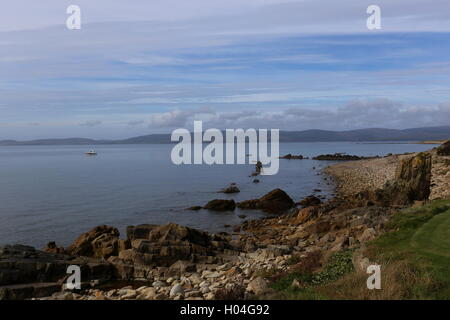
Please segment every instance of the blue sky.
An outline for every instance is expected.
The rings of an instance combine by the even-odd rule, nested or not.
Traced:
[[[228,128],[247,127],[289,130],[321,129],[342,130],[370,127],[402,128],[450,124],[450,4],[442,0],[428,2],[413,0],[378,1],[382,14],[382,30],[366,29],[366,8],[375,1],[344,1],[232,0],[227,2],[198,0],[188,2],[179,0],[118,2],[110,0],[89,1],[85,0],[45,0],[30,4],[23,0],[15,0],[0,11],[0,139],[27,139],[53,137],[121,138],[157,132],[168,132],[175,128],[192,126],[194,120],[204,120],[206,127]],[[68,4],[78,4],[82,11],[82,30],[68,30],[65,26]]]

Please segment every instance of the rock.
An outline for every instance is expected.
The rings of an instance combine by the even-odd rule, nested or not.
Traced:
[[[168,296],[166,294],[162,293],[158,293],[154,296],[154,300],[167,300],[168,298]]]
[[[360,250],[357,250],[353,253],[352,258],[352,262],[354,267],[357,272],[361,272],[366,273],[367,269],[368,266],[371,265],[369,259],[363,256]]]
[[[424,153],[420,153],[413,158],[402,160],[400,165],[396,172],[396,181],[404,189],[410,204],[415,200],[427,200],[430,193],[431,169],[431,155]]]
[[[316,206],[320,204],[321,204],[321,200],[317,197],[313,195],[311,195],[307,197],[299,202],[299,206],[300,205],[304,207],[312,206]]]
[[[175,296],[179,294],[184,294],[184,290],[182,286],[180,285],[182,284],[176,284],[171,288],[169,296],[171,297]]]
[[[210,292],[211,293],[207,293],[204,297],[205,300],[215,300],[215,296],[214,293]]]
[[[49,253],[37,250],[30,246],[16,245],[8,245],[0,247],[0,288],[2,288],[5,299],[26,299],[34,297],[49,296],[48,291],[59,291],[67,278],[67,267],[70,265],[78,265],[81,270],[83,286],[93,280],[98,280],[107,281],[113,279],[114,271],[110,263],[98,259]]]
[[[262,167],[262,163],[261,161],[257,161],[256,165],[255,166],[255,172],[256,174],[260,174]]]
[[[192,206],[188,208],[186,208],[186,210],[190,210],[197,211],[202,209],[202,207],[200,206]]]
[[[376,232],[373,228],[367,228],[358,239],[361,243],[369,241],[375,239],[377,233]]]
[[[48,253],[59,254],[63,254],[65,253],[65,249],[62,247],[58,247],[55,242],[49,242],[46,247],[45,247],[43,251]]]
[[[234,200],[215,199],[207,203],[203,208],[208,210],[219,211],[231,211],[235,210],[236,204]]]
[[[25,284],[6,286],[0,286],[0,300],[23,300],[33,298],[37,298],[49,296],[56,292],[58,292],[61,288],[60,284],[56,283],[28,283],[30,284]]]
[[[179,260],[194,262],[211,259],[210,257],[215,255],[217,251],[230,247],[225,237],[218,235],[210,235],[205,232],[172,223],[160,226],[146,226],[129,227],[128,230],[133,234],[128,234],[128,238],[135,238],[131,241],[132,249],[121,251],[118,256],[126,261],[130,261],[135,265],[152,265],[168,267],[172,265]],[[192,269],[192,266],[184,262],[180,262],[167,272],[176,272],[175,268],[182,268],[183,263],[187,268]],[[135,237],[146,237],[142,239],[138,239]]]
[[[137,294],[135,290],[127,290],[127,292],[123,295],[119,296],[122,297],[120,298],[124,300],[128,300],[135,299],[137,295]]]
[[[447,141],[437,148],[437,155],[442,156],[449,156],[450,154],[450,140]]]
[[[150,287],[147,288],[141,291],[141,293],[146,300],[151,300],[155,298],[156,292],[156,288]]]
[[[260,180],[259,179],[255,179],[254,178],[253,183],[255,183],[255,184],[260,182]]]
[[[304,223],[308,221],[317,217],[319,211],[317,206],[310,206],[303,209],[299,210],[296,218],[294,222],[300,224]]]
[[[119,241],[119,233],[118,229],[110,226],[103,225],[94,228],[78,237],[66,250],[66,252],[73,255],[80,256],[103,258],[107,258],[114,255],[118,255]]]
[[[156,288],[165,287],[166,285],[165,283],[159,280],[155,281],[152,284],[152,286]]]
[[[185,261],[179,260],[173,264],[169,267],[169,272],[177,274],[183,274],[187,272],[195,272],[196,270],[196,266],[195,264],[188,261]]]
[[[222,189],[221,192],[224,193],[228,194],[235,193],[239,193],[240,191],[240,189],[234,184],[232,184],[226,188]]]
[[[418,201],[427,200],[431,191],[430,187],[431,183],[431,170],[432,162],[430,153],[420,153],[415,156],[401,160],[395,174],[395,178],[393,182],[389,182],[381,189],[374,192],[366,192],[362,197],[368,198],[372,203],[380,203],[386,206],[389,205],[406,205],[414,203],[414,201]]]
[[[133,226],[128,226],[127,229],[127,239],[130,241],[137,239],[148,239],[149,234],[156,228],[158,227],[158,225],[142,224],[141,225]]]
[[[333,154],[329,154],[321,155],[314,157],[313,156],[313,160],[317,160],[336,161],[351,161],[356,160],[369,159],[366,157],[362,157],[354,155],[348,155],[341,153],[337,153]]]
[[[237,206],[242,209],[257,209],[265,211],[271,213],[282,213],[294,207],[294,202],[283,190],[279,189],[275,189],[270,192],[262,197],[258,199],[249,200],[237,203]]]
[[[295,159],[299,159],[301,160],[305,158],[301,155],[296,155],[288,154],[279,158],[282,159],[289,159],[287,160]]]
[[[251,281],[250,282],[247,287],[247,291],[249,291],[257,295],[259,295],[265,293],[269,290],[269,288],[265,280],[261,277],[257,277]]]

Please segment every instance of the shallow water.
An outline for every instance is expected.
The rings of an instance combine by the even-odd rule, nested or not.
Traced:
[[[224,231],[224,224],[233,225],[243,221],[237,216],[245,212],[248,220],[263,216],[263,212],[237,210],[233,212],[189,211],[184,208],[196,205],[202,205],[215,198],[230,198],[240,201],[259,197],[275,188],[282,188],[297,202],[317,189],[323,190],[320,194],[330,196],[333,190],[318,172],[333,162],[308,160],[280,160],[279,174],[272,176],[259,176],[260,184],[254,184],[249,176],[255,165],[173,165],[170,159],[171,145],[100,145],[96,146],[36,146],[0,147],[0,243],[22,243],[40,248],[50,241],[55,241],[60,245],[67,245],[82,233],[102,223],[118,227],[124,237],[126,226],[145,223],[160,224],[172,222],[213,232]],[[344,152],[364,156],[368,156],[428,150],[434,146],[415,144],[386,144],[334,142],[330,143],[286,143],[280,145],[280,155],[291,153],[310,157],[326,153]],[[216,192],[235,181],[241,190],[239,194],[227,195]],[[85,151],[96,148],[98,156],[85,156]]]

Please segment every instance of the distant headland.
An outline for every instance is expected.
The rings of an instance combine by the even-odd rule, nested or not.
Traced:
[[[405,129],[399,130],[395,129],[377,128],[372,128],[342,131],[320,130],[316,129],[300,131],[280,131],[280,142],[335,142],[342,141],[357,142],[396,141],[400,142],[411,141],[442,141],[450,139],[450,126],[438,126],[434,127],[428,127]],[[119,140],[99,140],[84,138],[55,138],[31,140],[27,141],[7,140],[0,140],[0,146],[50,145],[79,145],[122,144],[168,144],[173,143],[170,138],[171,134],[152,134],[140,136]]]

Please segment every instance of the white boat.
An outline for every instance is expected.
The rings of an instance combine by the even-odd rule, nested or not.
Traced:
[[[91,150],[89,151],[84,153],[87,155],[97,155],[97,152],[95,150]]]

